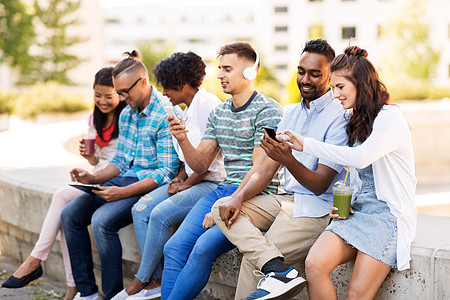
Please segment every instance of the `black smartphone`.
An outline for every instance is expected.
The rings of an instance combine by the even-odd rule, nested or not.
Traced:
[[[276,138],[276,132],[274,128],[263,126],[262,128],[266,131],[270,138],[271,138],[276,141],[279,141]]]

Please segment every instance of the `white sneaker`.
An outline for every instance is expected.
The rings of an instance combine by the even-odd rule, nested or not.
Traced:
[[[98,292],[88,296],[81,296],[80,292],[77,292],[77,293],[74,298],[74,300],[103,300],[103,298]]]
[[[161,286],[154,288],[149,290],[143,289],[139,292],[126,298],[127,300],[131,299],[132,300],[142,300],[155,299],[161,297]]]
[[[117,294],[112,298],[110,299],[113,300],[126,300],[129,296],[124,288],[122,291]]]
[[[294,268],[290,267],[287,271],[283,272],[272,272],[266,275],[260,271],[254,272],[255,275],[260,276],[265,276],[259,282],[255,291],[254,291],[248,296],[241,300],[252,300],[256,299],[260,300],[273,299],[290,299],[299,293],[300,293],[306,284],[306,280],[300,276],[298,272]]]

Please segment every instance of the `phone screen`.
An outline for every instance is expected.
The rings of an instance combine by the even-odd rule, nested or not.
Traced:
[[[268,134],[270,138],[275,139],[273,140],[277,141],[276,136],[276,132],[274,128],[268,127],[263,126],[263,130],[264,128]]]

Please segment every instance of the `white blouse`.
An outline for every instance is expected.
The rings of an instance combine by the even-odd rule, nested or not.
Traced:
[[[304,139],[303,152],[344,165],[348,165],[361,170],[372,163],[374,175],[375,191],[378,199],[386,202],[391,212],[397,219],[398,236],[397,245],[397,267],[400,271],[410,268],[410,247],[416,233],[417,214],[415,206],[415,192],[416,184],[414,158],[411,136],[408,124],[402,115],[399,107],[395,105],[385,105],[374,120],[372,134],[361,144],[354,147],[330,145],[308,138]]]

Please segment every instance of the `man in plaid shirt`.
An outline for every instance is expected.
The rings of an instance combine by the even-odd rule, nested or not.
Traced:
[[[116,65],[113,71],[113,80],[116,94],[129,105],[121,112],[119,124],[119,140],[115,157],[105,169],[93,174],[81,169],[72,169],[71,174],[72,180],[88,184],[100,184],[99,189],[79,196],[69,203],[61,213],[61,220],[69,251],[73,275],[80,294],[79,299],[101,299],[94,277],[90,238],[87,226],[92,223],[92,232],[101,262],[102,270],[102,288],[107,300],[122,290],[122,249],[118,234],[118,230],[132,223],[131,207],[142,196],[162,184],[168,183],[176,175],[179,165],[178,157],[173,147],[172,137],[168,127],[167,115],[163,107],[169,102],[149,83],[148,72],[144,65],[136,59],[138,53],[134,51]]]

